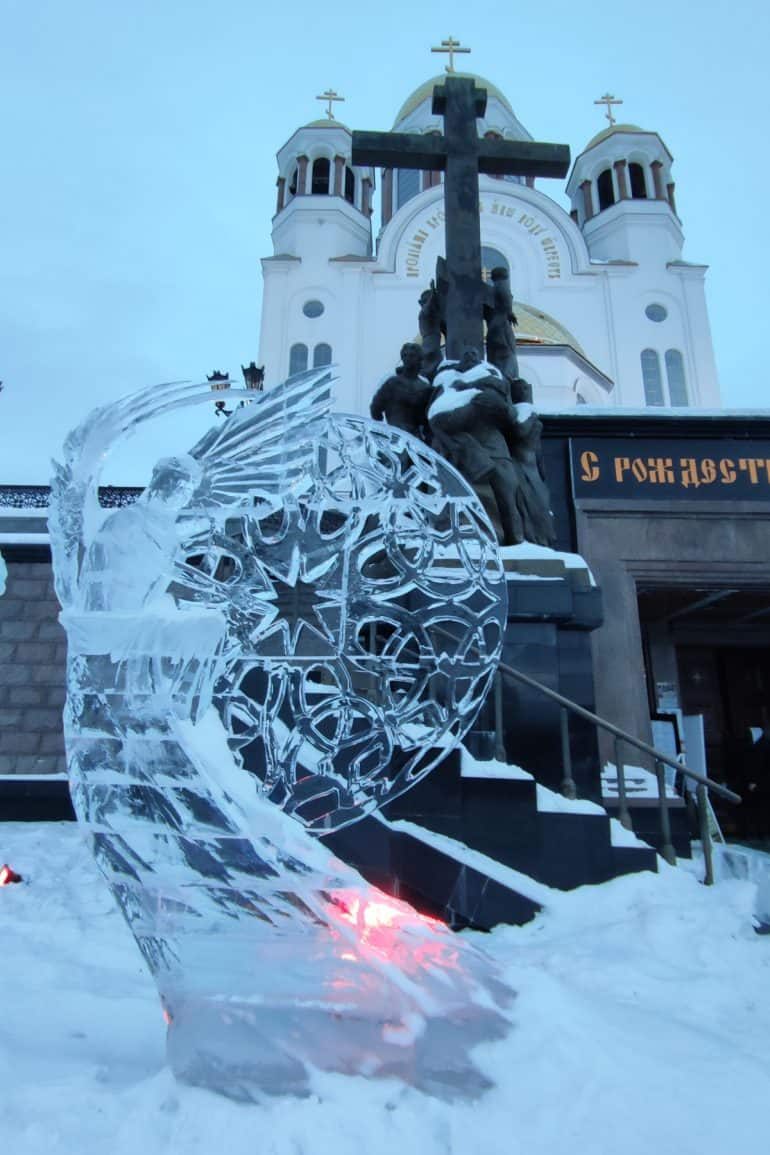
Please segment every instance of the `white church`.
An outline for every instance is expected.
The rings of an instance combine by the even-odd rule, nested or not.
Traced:
[[[541,189],[533,178],[480,176],[482,258],[486,274],[497,265],[509,268],[515,305],[520,373],[533,387],[535,405],[542,411],[565,411],[582,404],[597,407],[719,407],[720,399],[704,291],[706,266],[683,260],[683,229],[676,210],[671,155],[658,133],[613,121],[611,99],[606,98],[609,127],[592,138],[575,159],[565,188],[572,209],[567,213],[550,195],[558,186],[547,180]],[[352,133],[332,115],[333,92],[326,117],[298,128],[278,152],[277,204],[272,230],[273,254],[262,261],[264,284],[259,359],[271,384],[306,368],[334,362],[339,366],[338,408],[364,414],[378,382],[398,364],[401,343],[418,339],[418,298],[433,278],[437,257],[444,254],[443,192],[440,173],[354,167],[351,162]],[[477,122],[481,137],[528,141],[532,138],[499,88],[479,75],[473,78],[488,94],[485,117]],[[443,119],[432,112],[432,89],[444,79],[437,75],[410,94],[394,118],[394,132],[441,134]],[[373,194],[379,178],[380,229],[373,222]]]

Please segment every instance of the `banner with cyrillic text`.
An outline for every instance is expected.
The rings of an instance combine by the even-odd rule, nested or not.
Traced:
[[[571,471],[575,498],[608,498],[656,500],[770,500],[770,442],[737,439],[687,440],[577,438],[571,440]]]

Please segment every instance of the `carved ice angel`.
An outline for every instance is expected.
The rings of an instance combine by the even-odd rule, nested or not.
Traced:
[[[313,453],[313,432],[330,407],[330,371],[326,368],[297,376],[265,393],[248,394],[250,404],[235,410],[229,420],[208,432],[190,453],[158,461],[146,490],[136,504],[105,515],[98,502],[99,478],[110,450],[147,420],[192,403],[211,402],[210,389],[195,395],[196,387],[175,383],[159,386],[96,411],[66,438],[64,464],[55,463],[52,484],[52,538],[57,554],[57,592],[64,609],[89,612],[135,612],[164,593],[176,575],[172,572],[181,540],[222,523],[229,509],[244,503],[278,510],[285,494],[302,479]]]

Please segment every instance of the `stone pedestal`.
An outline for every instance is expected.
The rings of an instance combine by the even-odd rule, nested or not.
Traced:
[[[520,559],[513,564],[508,586],[509,610],[503,661],[587,709],[595,711],[591,632],[603,623],[602,596],[585,563],[574,555],[566,555],[566,565],[563,557]],[[503,711],[504,744],[508,761],[528,769],[539,782],[558,791],[563,779],[560,707],[540,693],[504,680]],[[590,723],[569,712],[568,719],[572,774],[580,798],[601,802],[600,763],[596,730]]]
[[[502,661],[591,711],[595,710],[590,632],[602,624],[602,595],[580,557],[526,545],[503,550],[508,574],[508,619]],[[558,792],[564,779],[560,707],[544,695],[503,674],[502,707],[502,740],[507,762],[522,766],[544,785]],[[573,778],[580,798],[601,802],[599,754],[595,729],[590,723],[570,713],[568,719]],[[476,758],[494,758],[495,706],[491,696],[465,744]]]

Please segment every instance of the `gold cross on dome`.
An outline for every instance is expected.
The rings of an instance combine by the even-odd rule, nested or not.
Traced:
[[[616,99],[613,94],[606,93],[599,99],[594,101],[594,105],[606,105],[606,110],[605,115],[612,127],[616,122],[611,110],[613,105],[620,105],[623,103],[622,99]]]
[[[326,111],[326,115],[328,119],[332,120],[336,119],[333,113],[332,106],[334,102],[344,102],[345,98],[339,95],[332,89],[328,89],[323,94],[316,96],[315,99],[328,102],[328,106]]]
[[[467,47],[462,47],[459,41],[454,39],[450,36],[446,39],[441,41],[440,47],[431,47],[431,53],[449,54],[449,63],[445,68],[446,73],[454,73],[454,55],[462,53],[470,53],[471,49]]]

